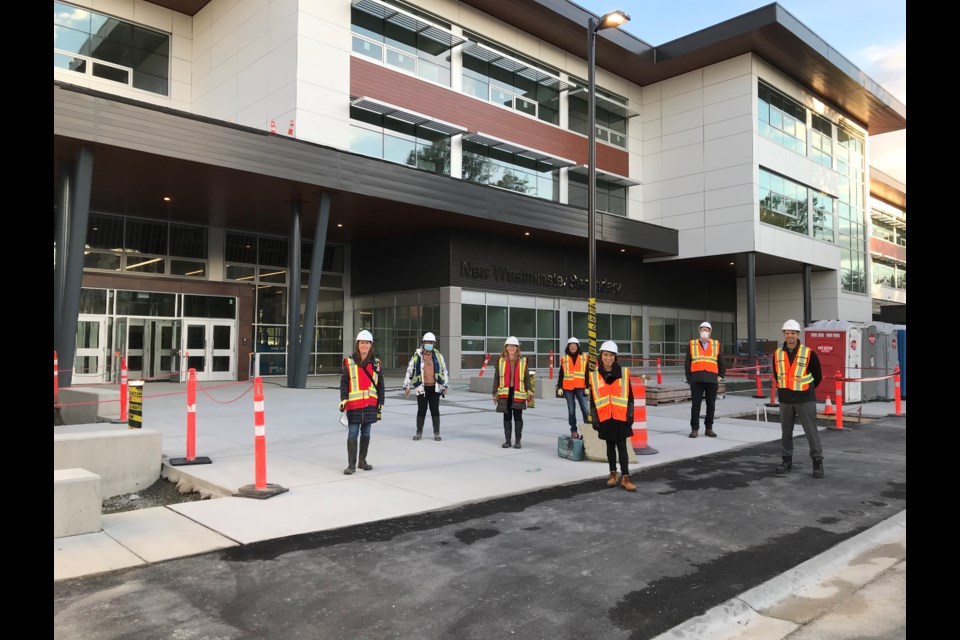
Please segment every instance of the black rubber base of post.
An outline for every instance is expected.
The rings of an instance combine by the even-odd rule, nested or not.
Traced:
[[[658,450],[648,446],[641,449],[634,448],[634,452],[638,455],[650,455],[659,453]]]
[[[267,483],[265,489],[257,489],[255,484],[247,485],[242,486],[233,497],[246,497],[258,499],[266,499],[288,491],[288,489],[276,484]]]
[[[190,461],[186,458],[172,458],[168,460],[168,464],[175,466],[205,464],[211,464],[211,458],[203,456],[199,456]]]

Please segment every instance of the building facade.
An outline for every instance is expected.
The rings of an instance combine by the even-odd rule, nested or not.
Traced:
[[[574,336],[587,335],[587,12],[572,3],[543,0],[279,0],[54,1],[55,348],[78,382],[114,381],[123,357],[132,377],[181,380],[190,367],[205,381],[281,374],[300,387],[304,376],[337,371],[359,328],[371,329],[388,368],[403,367],[425,330],[436,332],[454,379],[471,374],[513,334],[541,368]],[[637,363],[677,364],[699,321],[709,319],[731,355],[739,342],[775,338],[784,318],[870,320],[872,316],[869,137],[905,128],[905,107],[775,3],[658,48],[613,28],[597,34],[597,338],[616,340],[623,356]]]

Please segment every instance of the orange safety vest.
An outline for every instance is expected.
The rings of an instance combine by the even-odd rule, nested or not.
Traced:
[[[344,364],[348,371],[349,382],[347,403],[345,409],[361,409],[367,406],[378,406],[378,401],[377,383],[380,364],[379,358],[374,360],[374,371],[371,377],[361,372],[352,356],[344,359]]]
[[[785,350],[779,347],[775,352],[774,362],[778,388],[796,391],[806,391],[814,379],[812,374],[808,372],[811,352],[810,348],[800,343],[797,351],[796,358],[791,366]]]
[[[515,402],[526,402],[527,398],[527,391],[525,387],[525,381],[527,366],[527,358],[521,356],[519,359],[519,364],[516,375],[514,394],[513,398]],[[507,357],[501,357],[498,364],[500,385],[504,384],[506,365],[509,360]],[[497,390],[497,395],[498,399],[507,399],[509,394],[509,387],[505,386],[500,386]]]
[[[599,374],[599,369],[590,372],[591,391],[598,416],[600,422],[612,419],[627,422],[627,413],[630,389],[629,368],[623,367],[622,372],[622,377],[612,384],[607,384]]]
[[[586,385],[586,362],[588,358],[585,354],[579,353],[576,364],[574,364],[572,357],[568,354],[562,355],[561,364],[563,375],[563,380],[562,385],[564,390],[583,389]]]
[[[689,345],[691,360],[691,372],[703,371],[719,374],[718,362],[719,354],[719,341],[714,339],[709,340],[707,350],[704,350],[699,339],[694,339],[689,341]]]

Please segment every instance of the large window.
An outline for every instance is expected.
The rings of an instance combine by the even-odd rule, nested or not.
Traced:
[[[350,114],[355,123],[351,125],[350,136],[350,151],[429,171],[437,174],[450,175],[450,143],[449,136],[431,129],[356,107],[351,107]]]
[[[402,8],[374,0],[368,0],[354,5],[351,12],[351,28],[353,32],[353,52],[378,62],[445,86],[450,86],[451,79],[449,49],[456,42],[461,40],[449,33],[449,25],[428,21],[425,15],[410,6]]]
[[[621,216],[627,216],[627,187],[615,184],[597,178],[596,185],[596,196],[595,209],[599,211]],[[568,172],[568,204],[586,209],[588,205],[588,177],[576,173]]]
[[[876,258],[873,258],[872,263],[873,284],[906,290],[906,265]]]
[[[628,116],[621,113],[627,111],[624,100],[607,98],[598,89],[595,107],[596,139],[601,142],[605,142],[621,148],[627,148],[627,130]],[[580,96],[572,96],[569,101],[569,129],[587,136],[588,130],[588,101]]]
[[[810,157],[823,166],[832,168],[833,158],[833,127],[830,121],[825,118],[814,113],[811,113],[811,142]]]
[[[474,45],[463,53],[462,89],[464,93],[526,114],[552,124],[559,124],[559,84],[540,81],[548,75],[534,70],[527,63],[511,60],[512,64],[508,64],[506,55],[497,55],[490,45],[482,47]]]
[[[805,186],[761,168],[759,193],[760,203],[760,221],[766,223],[808,236],[808,190]]]
[[[806,117],[807,111],[804,106],[761,81],[758,86],[758,107],[759,129],[760,135],[769,139],[778,144],[794,151],[802,155],[806,155]]]
[[[95,213],[90,214],[84,258],[84,269],[144,274],[204,278],[207,274],[208,245],[206,228]]]
[[[462,174],[464,180],[490,185],[548,200],[559,201],[559,172],[556,166],[474,142],[463,140],[463,151]]]
[[[836,151],[839,195],[838,202],[838,244],[841,248],[841,284],[844,291],[863,294],[868,292],[866,277],[867,251],[866,223],[864,139],[861,135],[844,127],[838,126]]]
[[[143,27],[100,13],[61,2],[54,2],[54,67],[63,69],[166,96],[169,92],[170,38],[168,34]]]

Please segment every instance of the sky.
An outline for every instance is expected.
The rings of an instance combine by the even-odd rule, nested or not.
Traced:
[[[906,104],[906,0],[779,0],[781,6],[893,96]],[[770,4],[775,0],[572,0],[576,4],[598,16],[618,9],[626,12],[632,19],[621,28],[651,45],[660,45]],[[899,131],[870,138],[871,166],[906,184],[906,131]]]

